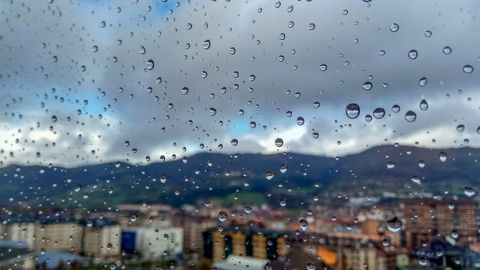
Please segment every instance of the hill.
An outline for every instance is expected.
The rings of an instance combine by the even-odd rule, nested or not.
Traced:
[[[462,194],[465,185],[476,189],[480,188],[480,171],[478,165],[480,149],[467,148],[449,149],[430,149],[402,146],[382,146],[369,149],[361,153],[335,158],[288,153],[282,153],[270,155],[250,154],[229,155],[214,153],[200,153],[187,158],[158,163],[139,165],[123,163],[108,163],[71,168],[11,165],[0,169],[0,203],[24,201],[35,204],[65,206],[107,207],[120,203],[167,203],[175,205],[196,202],[218,197],[228,203],[247,202],[251,204],[267,202],[278,205],[279,201],[286,199],[291,207],[298,207],[311,203],[316,195],[320,202],[338,203],[345,200],[345,197],[370,195],[375,196],[385,191],[400,193],[419,192]],[[439,157],[442,152],[446,154],[446,160],[442,162]],[[270,181],[266,179],[273,175]]]

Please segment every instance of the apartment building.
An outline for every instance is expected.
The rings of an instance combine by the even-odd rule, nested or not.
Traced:
[[[404,201],[401,206],[405,223],[406,247],[411,249],[414,248],[422,242],[431,241],[437,238],[446,237],[465,247],[470,244],[478,242],[478,237],[476,217],[476,204],[474,200],[468,199],[453,200],[417,199]]]
[[[83,226],[76,221],[65,219],[52,219],[50,220],[43,220],[37,224],[37,228],[35,234],[34,249],[44,251],[65,251],[77,254],[82,253]]]
[[[121,227],[115,222],[103,220],[99,219],[100,220],[87,221],[84,227],[83,247],[82,248],[84,255],[88,257],[103,259],[112,259],[119,258],[121,253],[121,248],[120,244],[121,240]]]
[[[287,253],[286,239],[283,232],[264,230],[243,230],[232,228],[227,228],[220,232],[218,229],[211,229],[203,233],[204,241],[204,257],[210,259],[214,262],[225,260],[229,255],[240,256],[247,256],[259,259],[274,259],[280,256],[285,256]]]

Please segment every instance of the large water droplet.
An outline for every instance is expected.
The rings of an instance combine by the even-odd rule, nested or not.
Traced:
[[[277,138],[275,141],[275,146],[278,147],[282,147],[284,143],[282,138]]]
[[[468,197],[472,197],[474,196],[476,192],[475,191],[472,187],[466,186],[464,188],[464,194]]]
[[[373,88],[373,84],[371,82],[367,81],[368,82],[364,82],[362,86],[363,89],[368,91],[372,89]]]
[[[302,126],[304,123],[304,118],[302,117],[298,117],[296,121],[297,125]]]
[[[390,231],[396,233],[400,232],[401,229],[403,225],[402,221],[397,217],[396,216],[391,219],[387,221],[387,226]]]
[[[469,65],[465,65],[464,67],[463,65],[463,72],[468,73],[472,73],[474,70],[473,66]]]
[[[228,216],[227,212],[223,210],[221,210],[220,212],[219,210],[218,216],[218,220],[223,223],[227,220]]]
[[[416,119],[416,113],[412,111],[408,111],[405,115],[405,119],[409,122],[414,122]]]
[[[346,110],[346,114],[348,118],[353,119],[357,118],[359,116],[360,112],[360,106],[358,104],[354,103],[351,103],[347,105]]]
[[[385,110],[382,108],[377,108],[373,111],[373,115],[376,119],[380,119],[384,117],[385,115]]]

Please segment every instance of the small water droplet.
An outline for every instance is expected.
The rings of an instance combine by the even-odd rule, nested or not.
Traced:
[[[428,110],[429,106],[426,100],[424,99],[422,99],[419,105],[420,110],[424,111]]]
[[[390,31],[393,32],[397,32],[399,29],[399,25],[396,23],[392,23],[390,26]]]
[[[444,51],[442,52],[446,55],[448,55],[452,53],[452,48],[448,46],[445,46],[442,51]]]

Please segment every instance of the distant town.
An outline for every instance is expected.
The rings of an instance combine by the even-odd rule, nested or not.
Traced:
[[[267,205],[223,207],[218,201],[211,201],[202,205],[184,205],[179,208],[157,204],[123,204],[108,212],[93,212],[83,209],[66,209],[36,208],[24,205],[6,205],[1,208],[0,221],[0,269],[216,269],[220,270],[237,269],[344,269],[354,270],[377,269],[381,270],[400,269],[480,269],[479,219],[478,204],[473,198],[452,196],[448,197],[426,196],[400,198],[385,194],[384,198],[350,198],[344,206],[334,208],[319,205],[305,211],[271,207]]]

